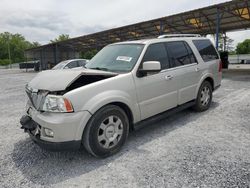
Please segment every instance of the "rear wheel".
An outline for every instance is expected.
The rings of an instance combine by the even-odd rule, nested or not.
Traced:
[[[207,110],[210,106],[211,105],[212,97],[212,87],[210,83],[211,82],[205,81],[201,84],[201,85],[199,89],[195,104],[194,109],[199,112]]]
[[[82,140],[84,145],[88,152],[97,157],[106,157],[111,155],[119,151],[122,146],[125,142],[127,138],[129,130],[129,122],[126,114],[120,107],[113,105],[107,105],[96,112],[88,123],[85,129]]]

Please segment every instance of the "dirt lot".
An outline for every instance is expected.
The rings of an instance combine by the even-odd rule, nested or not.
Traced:
[[[26,73],[18,70],[0,70],[0,131],[0,187],[158,187],[250,187],[250,72],[225,73],[221,88],[214,93],[214,99],[210,110],[202,113],[196,113],[191,110],[186,110],[153,125],[149,125],[137,131],[130,134],[128,141],[121,152],[109,158],[100,160],[89,156],[85,151],[69,152],[50,152],[42,150],[30,140],[28,136],[17,126],[23,113],[26,98],[23,86],[36,75],[31,72]]]

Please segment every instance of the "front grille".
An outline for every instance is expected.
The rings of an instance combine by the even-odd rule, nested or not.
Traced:
[[[29,88],[27,84],[26,88],[26,92],[31,103],[33,107],[37,110],[41,110],[42,105],[44,102],[45,98],[48,93],[49,92],[45,91]]]

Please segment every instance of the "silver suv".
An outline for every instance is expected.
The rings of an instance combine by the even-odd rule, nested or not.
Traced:
[[[125,142],[130,131],[157,117],[161,118],[185,108],[192,107],[197,111],[204,111],[208,109],[211,103],[213,91],[220,86],[222,73],[221,61],[216,50],[210,41],[206,38],[194,35],[165,35],[154,39],[150,39],[117,43],[106,46],[87,64],[85,68],[73,70],[50,70],[41,72],[27,84],[26,91],[29,98],[26,109],[27,114],[20,119],[22,127],[39,146],[52,150],[78,149],[82,144],[93,156],[106,157],[118,151]]]

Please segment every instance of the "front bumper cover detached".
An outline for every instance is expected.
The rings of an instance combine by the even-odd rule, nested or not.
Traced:
[[[43,140],[40,139],[40,135],[38,134],[34,134],[35,130],[39,127],[41,128],[41,126],[33,120],[32,119],[32,118],[27,115],[25,115],[20,119],[21,129],[22,129],[29,134],[30,138],[38,145],[42,148],[47,149],[45,150],[56,151],[74,150],[78,150],[81,146],[81,141],[76,141],[58,142],[51,142]]]
[[[26,115],[23,115],[20,120],[20,122],[21,126],[22,124],[21,129],[24,129],[25,133],[27,131],[33,131],[37,128],[38,124],[34,121],[31,119],[32,118]]]

